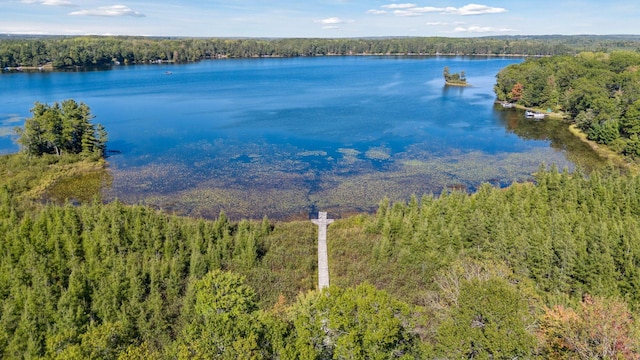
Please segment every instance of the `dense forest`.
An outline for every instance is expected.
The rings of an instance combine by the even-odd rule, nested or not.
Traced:
[[[522,63],[509,66],[499,72],[495,89],[498,99],[515,103],[528,107],[546,109],[567,114],[589,138],[631,158],[640,158],[640,71],[640,53],[629,51],[614,51],[609,53],[584,52],[574,56],[557,56],[545,58],[531,58]]]
[[[440,54],[469,55],[529,55],[538,56],[572,54],[582,51],[605,51],[615,49],[640,49],[640,38],[627,36],[609,37],[600,36],[550,37],[506,37],[462,38],[429,37],[342,39],[267,39],[179,38],[115,37],[87,36],[77,37],[52,36],[48,37],[18,36],[1,36],[0,41],[0,68],[11,67],[37,67],[49,64],[55,68],[72,67],[102,66],[116,63],[127,64],[164,61],[175,62],[184,62],[227,57],[279,57],[341,55],[432,55]]]
[[[639,358],[638,313],[640,301],[640,178],[594,173],[588,177],[541,167],[536,176],[536,184],[516,184],[504,190],[484,184],[475,194],[452,192],[394,204],[383,199],[376,214],[362,214],[337,221],[329,227],[329,253],[332,287],[316,292],[316,228],[311,222],[231,221],[222,213],[215,221],[170,216],[143,206],[127,206],[117,202],[25,208],[16,197],[15,184],[5,181],[0,188],[0,353],[3,357],[128,359],[155,358],[308,358],[319,359],[342,358]]]

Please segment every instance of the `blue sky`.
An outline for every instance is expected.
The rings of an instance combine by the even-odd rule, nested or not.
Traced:
[[[0,0],[0,33],[83,35],[87,34],[110,35],[181,36],[208,37],[358,37],[381,36],[430,36],[467,37],[497,35],[596,34],[640,34],[640,4],[635,0],[562,0],[460,1],[320,0],[282,0],[262,1],[230,0],[226,1],[210,0],[193,1],[163,0],[147,1],[125,0],[104,1],[92,0]]]

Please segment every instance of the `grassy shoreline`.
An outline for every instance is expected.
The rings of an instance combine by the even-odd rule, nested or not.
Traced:
[[[63,203],[69,200],[81,202],[90,202],[100,196],[103,185],[108,184],[111,180],[107,168],[107,162],[103,159],[81,159],[67,154],[60,157],[49,155],[38,158],[31,158],[21,153],[0,155],[0,186],[4,186],[29,208],[37,203],[48,202]]]
[[[613,151],[604,145],[600,144],[588,139],[586,134],[579,129],[574,123],[569,126],[569,131],[575,136],[585,143],[589,145],[594,152],[614,165],[628,170],[632,176],[640,175],[640,165],[629,161],[622,155]]]

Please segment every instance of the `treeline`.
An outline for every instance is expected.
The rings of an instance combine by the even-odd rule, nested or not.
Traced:
[[[567,46],[577,53],[590,51],[595,52],[608,52],[618,50],[638,50],[640,47],[640,35],[528,35],[523,35],[507,36],[494,36],[488,38],[503,40],[531,40],[543,42],[552,45],[560,45]]]
[[[540,168],[535,184],[517,184],[504,190],[483,185],[476,194],[448,193],[394,204],[383,200],[376,215],[360,215],[337,221],[329,227],[331,288],[316,293],[316,228],[311,222],[229,221],[223,213],[215,222],[164,215],[144,206],[126,206],[120,203],[55,206],[33,211],[21,211],[14,194],[5,187],[0,188],[0,353],[2,357],[131,359],[168,358],[316,358],[637,358],[640,354],[638,331],[640,296],[640,179],[595,173],[588,177]]]
[[[525,37],[490,38],[455,38],[435,37],[413,38],[323,39],[275,39],[169,38],[113,37],[84,36],[80,37],[0,37],[0,64],[1,68],[24,66],[35,67],[50,64],[55,68],[78,66],[102,66],[117,63],[128,64],[164,61],[173,62],[186,62],[225,57],[235,58],[256,57],[284,57],[338,55],[426,55],[446,54],[467,55],[527,55],[538,56],[570,54],[589,46],[598,51],[607,44],[612,47],[623,46],[634,49],[640,47],[640,40],[603,39],[598,42],[574,44],[572,38],[554,40]]]
[[[610,53],[598,53],[586,52],[573,56],[559,56],[547,58],[528,59],[522,63],[508,66],[498,73],[495,91],[499,100],[509,101],[529,107],[547,109],[568,114],[578,127],[586,133],[589,139],[608,146],[615,151],[637,159],[640,155],[640,53],[629,51],[614,51]]]

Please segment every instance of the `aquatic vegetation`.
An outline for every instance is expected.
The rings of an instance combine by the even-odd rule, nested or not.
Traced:
[[[101,189],[110,187],[113,179],[109,172],[105,169],[97,169],[84,173],[76,174],[59,179],[50,187],[46,191],[44,196],[47,200],[51,200],[59,203],[63,203],[67,201],[82,202],[90,202],[94,200],[100,200]]]
[[[0,120],[0,124],[4,125],[15,124],[21,123],[24,119],[24,118],[16,114],[10,114],[6,115],[1,115]]]
[[[15,114],[10,114],[8,115],[0,115],[0,137],[12,136],[16,135],[14,128],[25,119]]]
[[[0,127],[0,137],[10,136],[15,135],[15,133],[13,129],[13,127]]]
[[[321,157],[327,156],[327,152],[325,151],[321,151],[315,150],[317,151],[305,151],[295,154],[300,157],[315,156],[323,156]]]
[[[365,156],[369,159],[376,160],[387,160],[391,157],[390,150],[390,149],[383,147],[374,147],[376,148],[371,148],[365,152]]]
[[[339,147],[338,152],[341,153],[346,157],[353,156],[351,157],[356,157],[362,153],[356,149],[348,148],[340,148]]]

